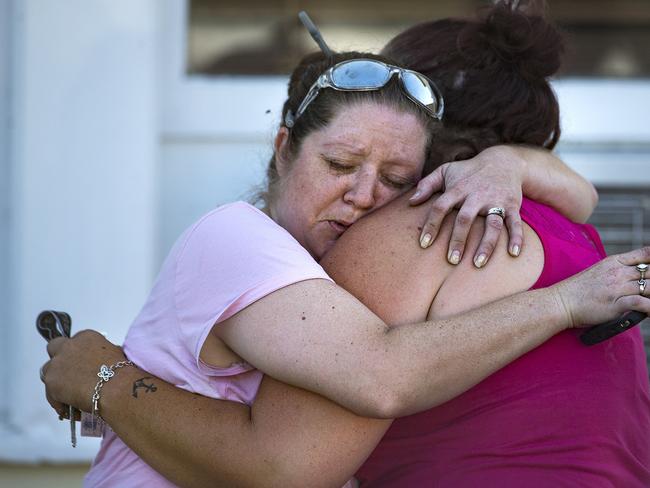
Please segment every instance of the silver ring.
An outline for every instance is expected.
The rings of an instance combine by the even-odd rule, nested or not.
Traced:
[[[645,274],[648,269],[648,264],[642,263],[635,266],[638,272],[639,270],[640,276],[639,282],[645,280]]]
[[[45,382],[45,375],[43,370],[44,366],[44,365],[40,367],[39,372],[40,377],[41,381]]]
[[[644,296],[645,288],[646,290],[646,285],[647,283],[645,279],[642,279],[638,281],[640,293],[640,295]]]
[[[504,208],[502,207],[493,207],[488,210],[487,215],[487,216],[492,215],[497,215],[499,216],[503,219],[505,219],[506,212]]]

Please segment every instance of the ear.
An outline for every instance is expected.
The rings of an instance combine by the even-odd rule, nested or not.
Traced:
[[[276,167],[279,177],[282,178],[288,173],[290,160],[289,155],[289,130],[284,126],[279,129],[274,142],[274,146]]]

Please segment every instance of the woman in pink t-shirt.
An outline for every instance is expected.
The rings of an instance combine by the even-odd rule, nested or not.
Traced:
[[[429,123],[404,105],[386,102],[386,89],[363,93],[360,100],[340,102],[348,93],[325,89],[316,94],[303,112],[307,91],[330,63],[313,57],[292,78],[283,125],[278,134],[268,217],[240,204],[211,213],[184,234],[173,250],[138,321],[144,334],[128,336],[141,348],[150,343],[155,354],[139,353],[169,381],[153,378],[136,367],[124,368],[102,388],[100,411],[121,441],[170,481],[185,485],[341,485],[374,446],[389,423],[359,417],[317,395],[264,378],[258,392],[259,375],[237,384],[215,381],[225,370],[236,376],[256,374],[250,364],[286,382],[311,390],[366,416],[390,417],[410,413],[444,402],[563,329],[609,318],[630,308],[650,310],[648,300],[639,296],[634,265],[650,258],[650,249],[608,259],[579,277],[547,289],[519,294],[457,317],[426,322],[430,302],[421,298],[434,287],[473,291],[463,298],[464,305],[495,300],[498,296],[526,288],[530,263],[539,249],[532,242],[515,261],[499,245],[490,261],[496,262],[474,277],[464,267],[440,266],[448,254],[438,241],[426,253],[413,244],[425,215],[419,208],[384,222],[387,231],[380,244],[366,237],[359,242],[356,227],[344,235],[353,248],[337,250],[340,259],[353,258],[333,272],[337,281],[356,290],[355,280],[360,280],[382,297],[401,296],[401,323],[422,322],[388,330],[379,319],[329,281],[296,247],[297,243],[319,260],[354,220],[405,192],[410,176],[422,169]],[[108,364],[125,357],[96,334],[83,333],[70,340],[56,340],[49,346],[54,358],[44,370],[50,398],[90,410],[88,392],[94,388],[97,358]],[[390,257],[415,253],[437,262],[433,278],[425,268],[384,268]],[[140,464],[128,460],[115,483],[138,485],[153,480]],[[572,175],[554,175],[544,178],[535,181],[547,196],[570,191]],[[467,248],[478,251],[482,245],[475,228],[469,235]],[[421,287],[406,286],[405,269],[417,274]],[[168,317],[182,327],[154,329],[159,319]],[[230,299],[227,294],[241,285],[243,275],[251,285]],[[245,266],[240,277],[223,273],[237,265]],[[251,419],[246,406],[253,391],[257,393]],[[404,211],[404,203],[387,207],[386,212]],[[412,241],[389,249],[396,237]],[[449,239],[450,221],[442,225],[442,233]],[[220,402],[207,397],[236,399],[240,402]],[[381,317],[394,318],[377,303]],[[155,391],[139,389],[141,384],[155,385]],[[357,266],[357,277],[342,272]],[[448,167],[446,178],[460,174]],[[210,303],[223,303],[222,309],[209,307]],[[276,278],[287,269],[285,282]],[[377,222],[377,214],[364,222]]]

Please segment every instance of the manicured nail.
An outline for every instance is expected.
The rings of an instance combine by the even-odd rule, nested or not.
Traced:
[[[410,198],[410,200],[414,200],[418,198],[421,194],[422,193],[421,190],[417,190]]]
[[[519,256],[520,250],[520,249],[519,245],[514,245],[511,250],[511,255],[517,257],[515,256]]]
[[[486,255],[484,254],[480,254],[479,256],[475,258],[474,263],[477,268],[481,268],[485,263],[486,259]]]
[[[420,244],[421,248],[426,249],[431,244],[432,238],[430,234],[426,232],[420,239]]]
[[[460,252],[457,250],[452,251],[448,256],[448,260],[450,264],[457,265],[460,261]]]

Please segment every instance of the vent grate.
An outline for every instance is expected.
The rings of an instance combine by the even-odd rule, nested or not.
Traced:
[[[597,228],[600,234],[607,253],[611,255],[624,252],[650,244],[650,188],[639,189],[599,188],[599,204],[588,222]],[[650,371],[650,318],[641,323],[644,339],[648,368]]]

